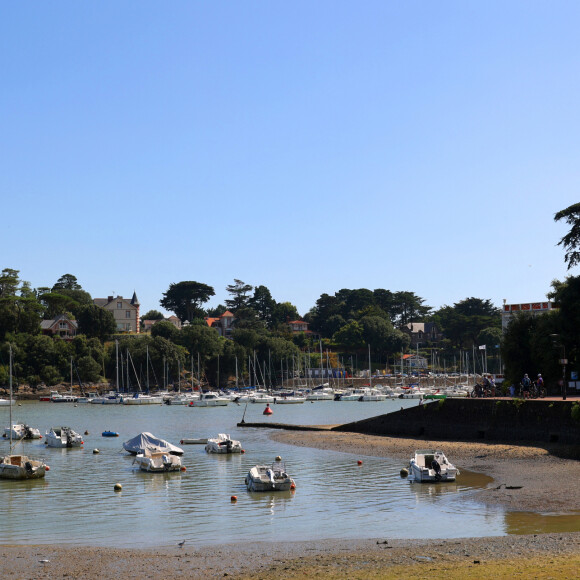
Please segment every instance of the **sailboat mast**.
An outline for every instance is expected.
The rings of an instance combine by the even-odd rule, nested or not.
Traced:
[[[10,452],[12,452],[12,433],[13,429],[12,424],[12,404],[13,394],[12,371],[12,347],[10,344],[9,349],[9,378],[10,402],[9,404],[10,410],[9,414],[10,418]]]

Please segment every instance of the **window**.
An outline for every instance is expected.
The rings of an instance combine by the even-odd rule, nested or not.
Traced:
[[[122,302],[117,302],[117,309],[122,309]]]
[[[67,323],[62,321],[60,322],[59,323],[59,329],[67,329],[68,327]]]
[[[131,318],[132,316],[132,315],[131,311],[126,311],[126,318]]]

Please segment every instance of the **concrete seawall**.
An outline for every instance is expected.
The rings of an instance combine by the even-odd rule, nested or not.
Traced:
[[[471,399],[446,399],[405,409],[392,413],[334,427],[335,431],[406,437],[413,437],[449,440],[469,440],[536,441],[549,443],[580,444],[580,408],[578,402],[570,401]]]

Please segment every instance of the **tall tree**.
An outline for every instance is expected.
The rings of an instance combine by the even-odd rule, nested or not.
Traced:
[[[556,213],[554,217],[555,221],[565,220],[566,223],[571,226],[570,230],[557,244],[565,248],[565,260],[569,269],[580,263],[580,203],[576,203]]]
[[[93,304],[80,307],[77,316],[77,321],[80,333],[85,335],[90,338],[98,338],[102,341],[106,340],[117,331],[116,323],[112,312]]]
[[[70,274],[66,274],[61,276],[54,285],[52,289],[54,291],[65,289],[68,290],[78,290],[82,289],[81,285],[78,283],[77,279],[74,275]]]
[[[226,287],[227,292],[230,294],[231,298],[225,300],[227,307],[235,313],[239,309],[248,306],[249,297],[249,293],[253,290],[253,286],[249,285],[238,279],[234,279],[234,284],[231,284]]]
[[[210,297],[215,295],[215,291],[211,286],[201,283],[193,281],[182,281],[182,282],[170,284],[169,289],[164,293],[160,303],[163,308],[173,312],[182,322],[191,321],[195,318],[203,318],[205,314],[201,306],[210,299]]]
[[[254,294],[248,301],[248,306],[255,310],[260,318],[269,326],[272,324],[273,313],[276,306],[276,302],[272,297],[270,291],[267,287],[261,285],[254,288]]]

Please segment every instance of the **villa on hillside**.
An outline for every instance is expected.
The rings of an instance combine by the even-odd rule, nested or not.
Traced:
[[[437,343],[444,337],[438,328],[435,323],[426,323],[412,322],[403,327],[401,330],[409,335],[411,339],[411,346],[416,347],[420,345],[426,346],[426,342]]]
[[[43,335],[54,337],[59,337],[65,340],[71,340],[76,336],[78,328],[77,322],[75,320],[71,320],[66,314],[61,314],[51,320],[41,320],[41,331]]]
[[[209,327],[216,328],[219,334],[226,338],[232,338],[232,333],[235,320],[234,315],[229,311],[225,311],[221,316],[217,317],[206,317],[205,320]]]
[[[112,312],[117,326],[118,331],[130,333],[140,333],[139,311],[140,305],[135,292],[131,300],[123,298],[122,296],[103,298],[95,298],[93,301],[94,304]]]

